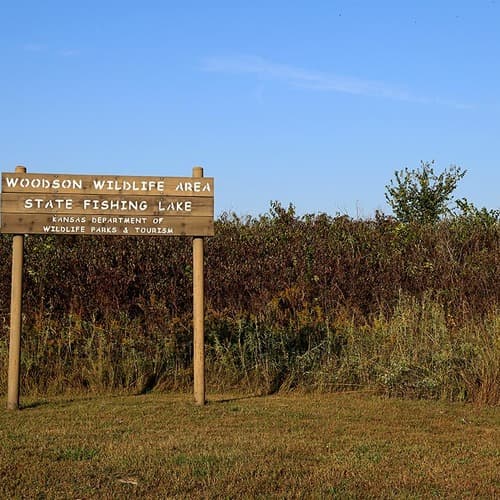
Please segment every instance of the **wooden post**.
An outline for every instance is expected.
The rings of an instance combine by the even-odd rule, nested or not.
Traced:
[[[204,334],[204,237],[194,237],[193,240],[193,362],[194,384],[194,397],[196,405],[204,405],[206,401],[205,396],[205,357]],[[203,167],[193,167],[193,178],[199,178],[203,177]]]
[[[12,410],[19,410],[20,376],[21,339],[22,317],[22,288],[23,268],[24,246],[24,235],[17,234],[13,236],[11,301],[10,324],[9,359],[8,374],[8,394],[7,409]],[[14,170],[19,173],[25,173],[27,168],[19,166]]]

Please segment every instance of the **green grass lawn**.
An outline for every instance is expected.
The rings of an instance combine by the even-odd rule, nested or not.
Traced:
[[[254,498],[258,497],[353,498],[498,498],[500,494],[500,417],[498,408],[436,402],[387,399],[360,393],[343,393],[324,395],[283,395],[262,397],[212,396],[206,407],[193,406],[191,395],[152,394],[137,396],[64,397],[23,400],[24,410],[17,412],[0,411],[0,498]]]

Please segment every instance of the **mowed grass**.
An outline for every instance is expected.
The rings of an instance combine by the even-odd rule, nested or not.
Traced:
[[[498,408],[436,402],[388,399],[361,393],[342,393],[323,395],[279,395],[262,397],[212,396],[206,407],[193,406],[191,395],[152,394],[137,396],[62,397],[24,400],[25,409],[18,412],[0,411],[0,498],[270,498],[431,498],[499,498],[500,491],[500,417]]]

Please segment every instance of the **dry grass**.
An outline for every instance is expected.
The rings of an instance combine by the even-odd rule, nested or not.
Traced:
[[[139,396],[63,397],[24,401],[25,409],[19,412],[0,411],[0,498],[285,498],[424,498],[435,497],[458,498],[494,498],[500,494],[500,420],[498,409],[440,402],[387,399],[361,393],[321,395],[283,395],[263,397],[213,397],[205,408],[194,407],[188,395],[153,394]]]

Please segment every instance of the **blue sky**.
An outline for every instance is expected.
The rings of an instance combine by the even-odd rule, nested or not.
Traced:
[[[468,170],[456,193],[480,206],[499,208],[500,162],[500,1],[481,0],[459,1],[228,1],[21,1],[0,1],[0,170],[9,172],[18,164],[25,164],[31,172],[142,175],[190,175],[193,165],[202,165],[216,181],[216,212],[233,211],[243,215],[267,212],[271,199],[294,204],[299,213],[328,212],[371,217],[377,208],[389,213],[384,197],[385,186],[398,168],[419,166],[421,160],[435,160],[438,171],[454,163]]]

